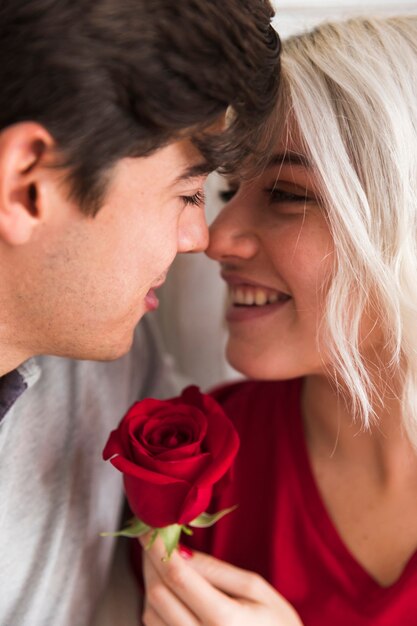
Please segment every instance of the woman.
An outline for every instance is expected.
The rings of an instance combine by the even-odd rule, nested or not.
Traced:
[[[213,624],[220,625],[390,626],[417,622],[417,322],[417,18],[358,19],[327,25],[283,43],[282,84],[277,110],[277,146],[264,173],[254,181],[232,181],[224,195],[229,201],[213,225],[208,255],[219,262],[230,293],[228,357],[233,366],[253,380],[221,388],[215,394],[237,426],[242,441],[232,484],[215,496],[213,511],[236,502],[238,509],[209,531],[196,532],[189,543],[195,552],[184,550],[169,563],[161,563],[162,547],[158,544],[145,554],[144,567],[147,596],[144,618],[146,626]]]

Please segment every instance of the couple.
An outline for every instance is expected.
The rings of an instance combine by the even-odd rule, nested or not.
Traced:
[[[97,536],[100,529],[117,528],[121,502],[119,476],[99,458],[108,433],[135,398],[158,394],[167,373],[148,317],[134,330],[142,315],[156,306],[155,293],[176,253],[203,250],[220,263],[230,291],[228,359],[250,379],[263,379],[226,387],[215,393],[242,436],[233,484],[217,496],[216,509],[233,499],[240,509],[189,545],[193,552],[163,564],[158,542],[144,557],[145,596],[143,621],[147,625],[373,625],[413,624],[415,609],[417,513],[417,460],[415,452],[416,309],[417,61],[417,18],[358,20],[323,27],[285,42],[279,70],[279,42],[269,26],[272,10],[264,1],[98,2],[93,4],[22,0],[2,9],[1,40],[11,62],[3,68],[0,226],[2,263],[1,458],[1,624],[90,624],[104,587],[110,563],[109,543]],[[207,172],[219,166],[227,175],[226,205],[212,226],[209,244],[203,213],[202,188]]]

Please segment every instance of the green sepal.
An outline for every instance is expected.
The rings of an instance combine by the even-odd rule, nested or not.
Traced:
[[[154,529],[150,541],[146,547],[146,549],[150,549],[159,534],[165,546],[166,550],[166,555],[163,560],[168,560],[178,545],[181,533],[184,529],[183,525],[173,524],[162,528]]]
[[[127,527],[117,532],[106,532],[100,533],[101,536],[122,537],[135,538],[151,531],[150,539],[145,549],[150,549],[159,535],[164,543],[166,550],[166,555],[163,560],[168,560],[174,551],[178,546],[181,533],[182,532],[189,536],[193,534],[193,530],[187,526],[198,528],[206,528],[212,526],[223,517],[237,508],[237,506],[233,506],[213,514],[202,513],[187,525],[174,524],[161,528],[153,528],[143,522],[139,519],[135,517],[129,520]]]
[[[120,531],[114,532],[103,532],[99,534],[102,536],[120,537],[119,536],[125,537],[132,538],[138,537],[150,531],[151,527],[146,524],[139,519],[135,517],[128,521],[128,526]]]
[[[189,526],[197,528],[207,528],[213,525],[223,517],[237,508],[237,505],[230,507],[222,510],[222,511],[212,514],[207,513],[205,512],[201,514],[191,522],[189,522]]]
[[[150,539],[148,543],[145,547],[145,549],[149,550],[153,545],[158,535],[158,529],[152,529],[153,532],[152,533]]]

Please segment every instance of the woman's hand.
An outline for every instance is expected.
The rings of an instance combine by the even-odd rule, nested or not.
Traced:
[[[163,561],[165,549],[161,541],[157,540],[151,549],[143,552],[144,575],[146,594],[142,619],[144,626],[255,626],[303,626],[292,606],[262,578],[258,575],[238,568],[202,553],[194,552],[191,558],[185,559],[175,551],[169,561]]]

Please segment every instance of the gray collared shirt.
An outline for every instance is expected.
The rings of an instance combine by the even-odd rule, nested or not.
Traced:
[[[109,433],[116,426],[127,409],[136,399],[150,395],[155,397],[176,393],[170,365],[163,357],[151,320],[145,319],[137,329],[134,344],[128,355],[113,362],[103,363],[48,357],[32,359],[0,380],[0,596],[0,624],[6,626],[90,626],[108,577],[114,543],[113,539],[99,536],[99,532],[117,530],[123,499],[121,474],[102,459],[101,454]]]
[[[40,375],[40,370],[35,359],[30,359],[18,368],[1,377],[0,378],[0,422],[24,391],[36,382]]]

